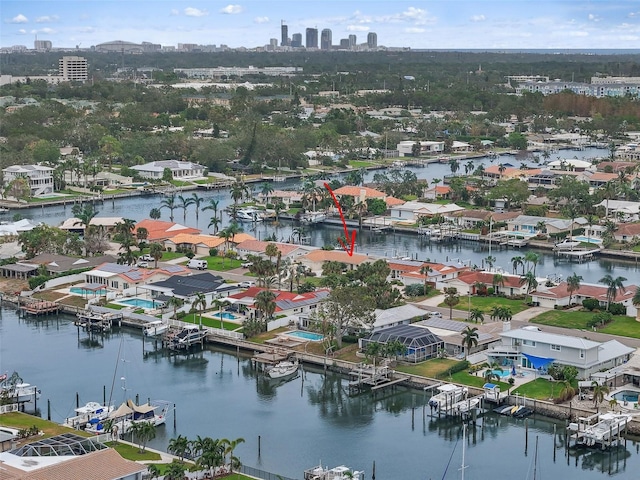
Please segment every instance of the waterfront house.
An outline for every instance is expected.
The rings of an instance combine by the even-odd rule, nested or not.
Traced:
[[[391,342],[396,341],[400,342],[405,348],[405,354],[398,356],[401,360],[412,363],[418,363],[436,357],[440,351],[444,348],[444,342],[427,328],[413,324],[407,325],[403,324],[373,332],[368,338],[363,338],[359,339],[359,347],[361,351],[366,350],[369,343],[377,343],[383,346]]]
[[[424,283],[426,276],[426,281],[429,285],[434,286],[456,278],[461,274],[470,270],[471,267],[469,261],[462,262],[456,259],[441,263],[423,262],[420,267],[414,270],[402,272],[398,274],[398,278],[406,285]],[[426,273],[420,273],[424,267]],[[392,262],[397,264],[397,261]]]
[[[27,180],[30,188],[30,195],[36,197],[54,193],[53,168],[41,165],[13,165],[3,169],[4,187],[8,186],[13,181],[18,178],[23,178]]]
[[[596,166],[590,162],[582,160],[574,159],[560,159],[549,162],[547,166],[550,170],[563,170],[577,172],[583,172],[587,171],[596,172]]]
[[[605,211],[606,217],[619,222],[632,222],[640,220],[640,202],[619,200],[606,199],[593,206],[598,207],[602,207]]]
[[[437,284],[435,288],[439,288],[453,287],[457,288],[459,295],[475,295],[479,293],[480,287],[482,285],[496,289],[496,293],[504,294],[508,296],[519,295],[525,295],[527,291],[526,283],[521,285],[521,276],[517,275],[512,275],[502,271],[498,272],[480,271],[475,270],[473,271],[461,272],[458,276],[450,280],[443,281],[442,284]],[[500,278],[500,283],[493,283],[498,281]]]
[[[421,320],[425,318],[428,313],[427,311],[411,304],[407,304],[383,310],[379,309],[374,310],[375,319],[373,324],[370,328],[372,332],[400,325],[410,324],[412,321]]]
[[[156,161],[147,163],[143,165],[134,165],[130,169],[137,171],[141,177],[155,180],[159,180],[163,178],[164,170],[168,169],[171,171],[173,179],[178,180],[197,179],[205,176],[205,167],[196,163],[186,161],[170,160]]]
[[[463,343],[464,337],[461,333],[470,325],[467,323],[449,319],[429,317],[414,324],[415,325],[428,328],[434,334],[441,338],[444,343],[444,348],[448,355],[459,357],[464,354],[468,355],[486,350],[492,344],[500,341],[499,337],[493,331],[495,327],[490,324],[473,324],[473,328],[477,328],[477,344],[469,350],[465,350],[467,347]],[[480,358],[487,358],[483,356]]]
[[[334,193],[338,199],[340,199],[345,196],[354,198],[353,199],[354,204],[366,202],[367,199],[375,199],[375,198],[384,200],[388,208],[391,208],[405,203],[404,201],[388,195],[384,192],[369,187],[361,186],[352,186],[346,185],[335,190]]]
[[[102,264],[115,261],[115,257],[107,255],[83,258],[73,257],[45,253],[36,256],[28,260],[21,260],[16,263],[1,266],[2,276],[10,278],[24,278],[38,274],[40,269],[44,268],[49,275],[61,274],[76,270],[92,268]]]
[[[320,302],[326,299],[329,294],[329,290],[325,289],[318,289],[318,290],[301,294],[293,292],[277,290],[270,290],[276,296],[274,301],[276,305],[273,320],[268,322],[267,329],[269,331],[294,323],[302,327],[309,327],[309,317],[315,310]],[[237,304],[246,306],[248,310],[248,318],[259,318],[260,314],[255,305],[255,299],[258,294],[267,289],[259,287],[250,287],[245,291],[224,297]]]
[[[222,237],[202,234],[195,234],[181,233],[167,239],[163,243],[165,247],[168,251],[181,251],[185,252],[190,251],[197,255],[201,255],[208,256],[210,249],[223,247],[225,241]]]
[[[518,178],[525,181],[528,177],[538,175],[543,171],[539,168],[533,169],[522,169],[504,165],[502,167],[499,165],[491,165],[485,168],[483,174],[483,179],[488,180],[506,180]]]
[[[89,226],[93,226],[103,228],[110,237],[114,231],[117,224],[123,222],[123,217],[94,217],[89,221]],[[64,221],[59,228],[67,231],[84,235],[85,231],[85,227],[77,217],[71,217]]]
[[[400,157],[411,156],[419,156],[425,154],[434,154],[443,153],[445,148],[445,141],[418,141],[406,140],[398,143],[396,148],[398,151]],[[418,145],[419,149],[415,146]]]
[[[532,302],[537,305],[548,308],[566,307],[569,306],[569,295],[566,282],[562,282],[555,286],[547,288],[542,286],[532,293]],[[579,289],[571,294],[571,304],[581,304],[585,299],[592,298],[598,300],[602,308],[607,306],[607,287],[603,285],[581,283]],[[637,288],[635,285],[626,285],[624,291],[619,290],[613,300],[614,303],[622,303],[626,308],[626,315],[636,318],[637,310],[632,301]]]
[[[350,256],[343,249],[335,250],[314,249],[302,256],[298,257],[296,261],[315,272],[321,272],[323,264],[330,261],[344,263],[347,269],[355,269],[361,264],[365,262],[372,262],[376,260],[375,258],[360,254],[355,253]]]
[[[620,223],[613,234],[616,241],[621,242],[628,242],[640,237],[640,223]]]
[[[146,219],[136,223],[133,234],[137,234],[138,229],[143,228],[147,230],[148,234],[146,241],[149,243],[156,242],[162,242],[179,234],[198,234],[202,231],[198,229],[182,225],[177,223],[150,219]]]
[[[533,235],[541,233],[554,234],[568,232],[575,229],[582,228],[586,225],[587,221],[582,217],[575,218],[572,223],[571,219],[565,219],[526,215],[518,215],[517,217],[506,220],[507,226],[507,231],[512,232],[519,232],[524,234]]]
[[[425,203],[414,201],[409,201],[401,205],[397,205],[390,207],[390,215],[394,220],[398,220],[416,222],[422,217],[432,218],[436,216],[448,216],[458,211],[464,210],[464,208],[452,203],[442,205],[437,203]]]
[[[92,270],[84,273],[85,282],[91,284],[102,284],[113,290],[119,291],[129,295],[136,292],[135,287],[163,280],[175,275],[189,275],[193,272],[186,267],[179,265],[171,265],[167,264],[156,268],[141,268],[134,266],[126,265],[122,265],[115,263],[105,263],[98,266]]]
[[[578,368],[578,379],[588,379],[590,374],[624,364],[631,356],[636,349],[624,345],[616,340],[601,343],[577,337],[546,332],[537,327],[529,326],[518,329],[510,330],[510,323],[506,321],[504,331],[500,333],[501,343],[488,349],[486,353],[490,363],[495,362],[502,366],[509,367],[513,365],[529,369],[535,369],[545,373],[548,366],[554,363],[564,366],[573,366]]]
[[[199,273],[187,276],[178,275],[170,277],[164,280],[155,281],[146,285],[141,285],[138,290],[145,290],[151,292],[151,298],[165,301],[171,297],[176,297],[181,299],[190,304],[194,302],[198,293],[204,293],[208,306],[216,299],[227,297],[229,294],[238,292],[238,284],[229,284],[221,277],[208,272]]]
[[[104,480],[142,480],[143,475],[146,471],[146,465],[122,458],[116,450],[107,447],[92,437],[87,438],[79,436],[73,433],[64,434],[30,442],[12,450],[0,453],[0,461],[3,480],[28,480],[61,479],[70,480],[79,479]]]

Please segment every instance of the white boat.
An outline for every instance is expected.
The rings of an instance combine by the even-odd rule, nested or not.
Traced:
[[[313,224],[320,223],[327,219],[327,214],[324,212],[308,212],[302,215],[300,219],[301,223],[306,224]]]
[[[107,418],[110,413],[114,411],[114,405],[106,406],[96,402],[88,402],[86,405],[75,409],[76,415],[72,417],[67,418],[63,424],[65,426],[76,429],[82,429],[86,428],[87,424],[96,423]]]
[[[206,330],[200,330],[198,326],[188,326],[181,328],[183,329],[174,335],[170,340],[168,344],[169,348],[184,348],[189,346],[195,343],[201,342],[206,335]]]
[[[355,471],[343,465],[329,469],[320,465],[318,466],[304,471],[303,480],[345,480],[349,479],[360,480],[364,480],[364,471]]]
[[[161,321],[160,319],[156,321],[152,321],[146,324],[143,330],[144,335],[153,337],[163,335],[168,330],[169,326],[168,324]]]
[[[10,400],[14,403],[24,403],[31,402],[40,398],[40,390],[35,386],[28,383],[24,383],[21,377],[15,371],[10,377],[6,374],[0,375],[0,397],[6,398]]]
[[[238,209],[236,213],[236,217],[238,221],[253,221],[255,222],[264,220],[264,213],[256,208],[248,207],[239,209]]]
[[[560,250],[572,249],[577,247],[580,246],[581,242],[577,241],[571,241],[565,238],[562,242],[557,243],[554,245],[555,249]]]
[[[465,398],[468,392],[468,388],[450,384],[444,384],[437,387],[438,393],[431,397],[429,401],[429,406],[439,409],[445,409],[459,402]]]
[[[270,368],[266,371],[267,375],[271,378],[281,378],[289,376],[295,374],[298,370],[299,366],[298,359],[292,360],[286,360],[279,362]]]
[[[127,400],[127,402],[121,404],[117,410],[111,412],[107,418],[97,421],[92,421],[87,424],[85,430],[90,433],[100,434],[106,432],[110,422],[112,431],[114,430],[121,435],[127,433],[135,423],[149,422],[155,427],[166,423],[166,418],[172,407],[171,403],[159,400],[150,402],[149,404],[137,405],[131,400]]]

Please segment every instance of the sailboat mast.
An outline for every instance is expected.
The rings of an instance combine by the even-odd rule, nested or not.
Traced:
[[[538,458],[537,460],[538,452],[538,436],[536,436],[535,450],[534,453],[534,465],[533,476],[533,480],[536,480],[537,476],[537,470]]]
[[[461,480],[464,480],[464,472],[467,467],[465,464],[466,442],[466,429],[467,425],[463,422],[463,435],[462,454],[461,475]]]

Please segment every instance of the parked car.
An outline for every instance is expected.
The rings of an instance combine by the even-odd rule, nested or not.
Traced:
[[[149,263],[145,261],[138,261],[137,263],[137,267],[142,268],[149,268]]]
[[[140,255],[139,260],[144,261],[149,261],[147,262],[154,261],[154,258],[149,254],[145,254],[141,256]]]
[[[241,265],[242,268],[249,268],[254,265],[253,264],[253,263],[249,261],[245,261],[247,262],[243,262]]]
[[[431,318],[442,318],[442,316],[441,312],[437,311],[429,311],[431,312],[427,312],[428,317]]]
[[[249,288],[253,286],[255,286],[255,282],[251,281],[244,281],[239,283],[239,287],[242,288]]]

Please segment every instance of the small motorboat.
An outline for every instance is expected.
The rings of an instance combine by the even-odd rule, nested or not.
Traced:
[[[266,373],[270,378],[281,378],[289,376],[294,374],[298,371],[299,365],[297,358],[292,360],[286,360],[279,362],[272,367],[267,370]]]
[[[166,323],[162,322],[160,319],[156,321],[152,321],[146,324],[143,331],[145,336],[155,337],[163,335],[167,331],[170,326]]]

